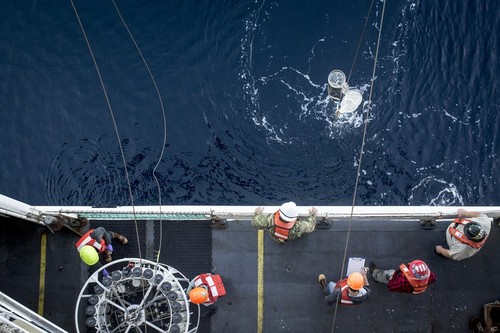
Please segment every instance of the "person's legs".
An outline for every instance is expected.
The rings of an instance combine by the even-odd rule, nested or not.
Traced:
[[[336,283],[332,282],[329,282],[326,289],[328,293],[328,295],[332,293],[335,287]]]
[[[394,273],[396,271],[393,269],[388,270],[374,269],[372,273],[372,277],[375,281],[387,284]]]

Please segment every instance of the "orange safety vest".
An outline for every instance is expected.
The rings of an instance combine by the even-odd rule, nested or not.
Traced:
[[[80,251],[82,247],[86,245],[90,245],[97,249],[100,252],[104,252],[106,248],[106,245],[104,239],[103,239],[99,242],[90,236],[94,229],[91,229],[83,235],[77,242],[75,245],[78,251]]]
[[[354,305],[354,302],[351,301],[348,293],[349,291],[347,282],[347,278],[342,280],[341,280],[335,285],[335,289],[338,288],[340,288],[341,292],[340,303],[343,304],[350,305]]]
[[[417,280],[410,271],[404,263],[402,263],[399,267],[410,284],[413,288],[413,294],[417,294],[422,293],[427,289],[430,276],[430,273],[429,275],[426,279],[422,280]]]
[[[488,235],[485,236],[482,241],[478,242],[468,239],[466,235],[462,232],[458,230],[457,229],[458,224],[461,224],[465,226],[468,223],[472,221],[462,218],[456,218],[454,221],[454,225],[449,227],[448,230],[452,236],[459,240],[459,241],[468,245],[476,249],[480,249],[484,244],[485,243],[488,236]]]
[[[280,216],[279,211],[274,214],[274,226],[275,224],[274,236],[280,240],[285,241],[289,240],[288,239],[290,230],[291,230],[297,221],[297,220],[289,222],[285,222],[280,219]]]
[[[226,291],[222,281],[221,276],[217,274],[213,274],[205,273],[206,274],[201,274],[197,276],[194,280],[194,287],[202,287],[208,290],[208,300],[202,304],[207,306],[213,304],[220,297],[224,296],[226,293]]]

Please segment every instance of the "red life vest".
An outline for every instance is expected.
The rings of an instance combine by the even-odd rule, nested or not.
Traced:
[[[285,222],[280,219],[280,216],[279,211],[274,214],[274,226],[275,224],[274,236],[279,240],[283,241],[287,241],[288,239],[290,230],[291,230],[297,221],[298,220],[296,220],[289,222]]]
[[[354,305],[354,302],[351,301],[348,292],[349,294],[349,288],[347,282],[347,278],[342,280],[341,280],[335,285],[335,289],[338,288],[340,288],[341,292],[340,302],[341,304],[350,305]]]
[[[194,287],[202,287],[208,290],[208,300],[202,304],[207,306],[213,304],[220,297],[224,296],[226,293],[226,291],[222,281],[221,276],[217,274],[213,274],[205,273],[206,274],[201,274],[197,276],[194,280]]]
[[[427,289],[428,283],[430,277],[430,273],[425,279],[421,280],[416,279],[412,272],[410,271],[404,263],[400,264],[400,268],[403,273],[405,277],[413,288],[413,294],[417,294],[422,293]]]
[[[455,224],[449,227],[448,230],[452,236],[459,240],[459,241],[472,247],[476,249],[480,249],[484,244],[485,243],[488,236],[487,234],[480,242],[476,242],[467,238],[467,236],[462,232],[457,229],[458,224],[461,224],[465,226],[468,223],[472,221],[462,218],[456,218],[454,221]]]
[[[100,252],[104,252],[106,248],[106,245],[104,239],[103,239],[99,242],[90,236],[94,229],[91,229],[83,235],[77,242],[75,245],[78,251],[80,251],[83,246],[88,245],[92,246],[98,250]]]

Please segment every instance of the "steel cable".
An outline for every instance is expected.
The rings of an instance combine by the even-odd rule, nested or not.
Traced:
[[[378,36],[371,80],[370,91],[366,109],[366,115],[364,121],[364,127],[363,132],[360,152],[358,161],[358,165],[351,208],[350,217],[347,233],[346,241],[340,274],[340,280],[342,277],[342,273],[345,267],[345,263],[347,256],[347,251],[349,242],[353,215],[359,182],[360,175],[366,137],[367,128],[371,107],[371,103],[376,72],[378,57],[380,43],[385,10],[386,0],[384,0],[381,15],[379,32]],[[339,297],[341,297],[341,292],[338,292],[332,324],[331,332],[335,330],[336,317],[339,304]],[[363,35],[365,30],[369,16],[368,14],[363,31]],[[372,7],[370,4],[370,13]],[[355,59],[352,65],[354,66]],[[358,49],[361,41],[358,45]]]

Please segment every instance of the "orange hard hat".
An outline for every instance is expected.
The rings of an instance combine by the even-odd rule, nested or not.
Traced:
[[[350,288],[354,290],[359,290],[363,288],[364,286],[364,278],[362,274],[358,272],[354,272],[350,274],[347,280],[347,283]]]
[[[188,295],[191,302],[195,304],[200,304],[206,301],[208,297],[208,291],[204,288],[200,287],[196,287],[192,289],[191,290]]]

